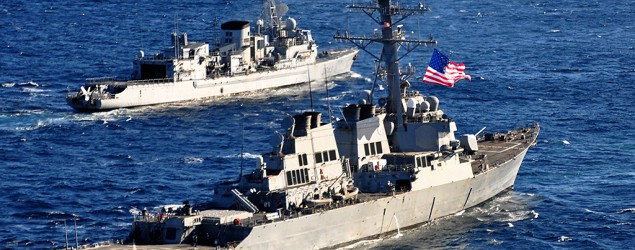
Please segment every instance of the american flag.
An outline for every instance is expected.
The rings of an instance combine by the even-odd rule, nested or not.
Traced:
[[[423,82],[442,85],[449,87],[453,87],[456,82],[462,79],[466,78],[471,81],[471,76],[465,74],[465,65],[462,63],[455,63],[451,61],[444,55],[435,49],[434,50],[429,65],[423,79]]]

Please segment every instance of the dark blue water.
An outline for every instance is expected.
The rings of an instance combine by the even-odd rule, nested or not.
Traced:
[[[169,45],[169,37],[177,18],[179,31],[189,33],[190,40],[212,40],[212,18],[254,20],[260,12],[257,1],[106,1],[13,1],[0,2],[0,125],[0,205],[0,248],[48,248],[64,246],[65,220],[73,243],[75,219],[80,244],[126,237],[134,212],[166,204],[179,204],[184,198],[197,203],[209,199],[213,182],[236,176],[240,167],[241,131],[244,123],[246,166],[253,164],[249,158],[271,149],[268,140],[285,114],[306,110],[311,106],[307,85],[250,96],[88,114],[75,112],[63,102],[68,89],[75,90],[87,77],[129,75],[132,60],[140,49],[151,53]],[[614,249],[631,248],[635,243],[635,106],[635,3],[628,1],[502,1],[427,1],[433,11],[423,16],[410,18],[405,24],[411,38],[428,38],[431,33],[439,42],[439,49],[455,61],[464,62],[474,80],[459,82],[453,89],[412,82],[415,89],[440,98],[443,109],[458,122],[460,132],[475,132],[486,126],[488,131],[506,130],[521,124],[540,122],[544,128],[537,147],[530,150],[518,176],[515,189],[477,208],[416,228],[403,231],[401,236],[360,243],[351,248],[400,249],[424,248],[517,249],[579,248]],[[376,28],[364,14],[348,14],[345,1],[288,1],[290,12],[302,28],[311,29],[321,49],[350,46],[331,41],[335,31],[349,26],[353,34],[369,34]],[[369,88],[373,58],[363,54],[353,67],[354,75],[334,79],[328,97],[336,108],[355,100],[359,91]],[[405,60],[418,67],[421,76],[432,50],[429,46],[413,53]],[[325,111],[327,97],[323,84],[313,84],[316,109]]]

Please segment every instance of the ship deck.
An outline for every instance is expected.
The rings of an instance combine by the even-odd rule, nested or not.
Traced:
[[[535,144],[536,138],[539,132],[540,127],[537,124],[532,127],[523,128],[505,133],[499,133],[487,134],[484,136],[479,138],[478,145],[479,148],[477,158],[478,160],[473,161],[472,165],[475,174],[483,173],[511,159],[512,159],[522,151]]]

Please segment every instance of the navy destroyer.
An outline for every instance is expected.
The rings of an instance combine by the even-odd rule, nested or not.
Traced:
[[[425,44],[436,44],[435,40],[408,40],[399,21],[405,17],[430,10],[422,4],[411,8],[393,5],[390,0],[379,0],[374,4],[363,6],[352,4],[349,8],[360,10],[373,17],[381,27],[381,34],[367,37],[339,34],[334,38],[350,40],[364,48],[370,43],[382,43],[382,55],[376,56],[381,62],[375,73],[389,85],[388,95],[375,103],[372,92],[365,92],[359,103],[342,107],[343,119],[331,123],[323,122],[321,112],[306,112],[286,117],[282,123],[282,131],[275,133],[271,150],[259,157],[254,168],[241,174],[233,181],[223,182],[215,186],[212,200],[208,203],[161,207],[158,211],[143,211],[135,216],[128,242],[149,247],[185,247],[190,244],[221,248],[258,249],[316,249],[343,246],[359,240],[384,236],[401,228],[413,227],[476,206],[513,187],[521,164],[529,148],[535,144],[540,128],[537,124],[501,133],[469,134],[455,135],[458,125],[440,109],[439,99],[410,90],[409,77],[414,74],[412,67],[399,68],[398,48],[407,43],[414,47]]]
[[[299,29],[294,18],[282,19],[288,7],[273,0],[265,0],[264,9],[253,30],[249,21],[229,21],[220,25],[221,34],[211,43],[189,41],[187,34],[171,33],[172,46],[153,55],[146,55],[142,50],[133,62],[133,71],[129,80],[125,80],[108,77],[87,79],[85,84],[76,92],[68,94],[66,98],[68,104],[75,109],[84,111],[113,109],[233,95],[265,89],[278,88],[322,79],[349,72],[358,51],[354,49],[335,50],[319,52],[310,30]]]

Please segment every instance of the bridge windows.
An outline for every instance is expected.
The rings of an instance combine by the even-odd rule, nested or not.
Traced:
[[[383,153],[382,146],[381,142],[375,142],[375,143],[377,150],[377,154],[381,154]]]
[[[333,160],[337,159],[336,151],[334,150],[330,150],[329,153],[329,159]]]
[[[420,156],[416,157],[417,168],[418,167],[426,167],[433,166],[432,164],[432,160],[434,160],[434,156],[432,155],[429,155],[425,156]]]
[[[326,150],[328,151],[316,152],[315,155],[315,160],[316,164],[324,162],[328,162],[330,161],[337,160],[337,154],[335,150]]]
[[[290,186],[305,184],[310,182],[308,170],[308,168],[302,168],[304,169],[291,170],[286,172],[287,181],[287,185]]]
[[[299,166],[303,166],[308,165],[308,163],[307,154],[300,154],[302,155],[298,155],[299,165]]]
[[[364,144],[364,150],[365,156],[373,155],[382,154],[383,152],[381,141],[377,142],[372,142]]]

